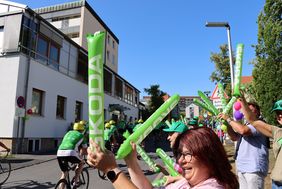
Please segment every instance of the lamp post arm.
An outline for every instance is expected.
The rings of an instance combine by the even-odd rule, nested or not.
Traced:
[[[229,55],[230,70],[231,82],[231,89],[233,93],[234,85],[234,76],[233,61],[234,63],[232,53],[231,37],[230,31],[230,27],[229,24],[227,28],[226,26],[227,30],[228,41]]]

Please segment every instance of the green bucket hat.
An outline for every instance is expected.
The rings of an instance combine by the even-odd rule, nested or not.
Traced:
[[[163,129],[163,131],[168,132],[175,132],[182,133],[188,130],[188,128],[183,122],[179,121],[175,122],[173,122],[171,126],[168,128]]]
[[[271,112],[272,114],[273,111],[277,111],[278,110],[282,111],[282,100],[278,100],[277,103],[276,101]]]

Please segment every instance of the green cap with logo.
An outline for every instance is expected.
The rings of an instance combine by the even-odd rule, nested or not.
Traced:
[[[197,120],[196,121],[200,118],[198,116],[194,116],[193,119],[193,120]]]
[[[188,125],[197,125],[197,121],[195,120],[190,120],[188,123]]]
[[[277,103],[276,101],[271,112],[279,110],[280,111],[282,111],[282,100],[278,100]]]
[[[177,122],[173,122],[171,126],[168,128],[163,129],[163,131],[168,132],[175,132],[182,133],[188,130],[188,127],[181,121],[175,121]]]

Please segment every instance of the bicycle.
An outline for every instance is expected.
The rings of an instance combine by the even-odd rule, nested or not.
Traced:
[[[0,159],[0,186],[2,185],[6,182],[10,175],[11,171],[11,165],[9,161],[8,162],[7,157],[9,153],[9,151],[1,151],[1,153],[3,152],[7,153],[3,156],[1,154]]]
[[[72,186],[72,183],[70,179],[70,171],[75,171],[76,167],[77,167],[77,163],[71,164],[73,163],[68,162],[68,165],[67,174],[66,178],[60,179],[57,183],[55,187],[55,189],[88,189],[89,183],[89,173],[87,167],[84,167],[80,175],[79,176],[79,186]],[[73,177],[72,181],[74,179]]]

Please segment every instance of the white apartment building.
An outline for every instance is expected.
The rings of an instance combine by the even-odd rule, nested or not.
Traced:
[[[3,142],[15,152],[26,153],[26,152],[47,151],[56,149],[62,138],[71,124],[76,120],[88,120],[88,59],[86,49],[80,46],[79,43],[75,42],[60,30],[52,25],[41,16],[27,6],[9,1],[0,1],[0,116],[1,127],[0,140]],[[104,80],[105,102],[104,110],[105,120],[122,118],[128,121],[138,119],[139,90],[133,86],[123,78],[117,74],[117,69],[113,70],[110,66],[104,65]],[[118,43],[118,39],[108,29],[105,24],[101,24],[108,35]],[[95,17],[90,17],[87,19],[95,19]],[[27,114],[32,110],[33,114]],[[90,21],[94,23],[97,21]]]
[[[86,38],[87,34],[92,33],[96,31],[103,31],[107,32],[106,47],[106,55],[105,64],[114,72],[118,73],[118,50],[119,40],[92,8],[85,0],[79,0],[81,1],[76,1],[62,4],[34,9],[34,11],[41,15],[43,18],[61,31],[82,47],[87,50],[87,42]]]

